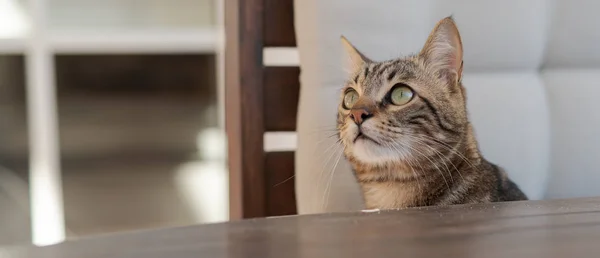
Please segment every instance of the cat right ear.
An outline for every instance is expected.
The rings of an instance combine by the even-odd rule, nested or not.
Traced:
[[[364,65],[371,62],[371,60],[365,56],[358,50],[343,36],[341,36],[341,41],[345,51],[345,55],[346,59],[345,63],[345,67],[350,74],[353,74],[360,70]]]
[[[419,55],[424,59],[428,68],[437,73],[442,77],[448,79],[451,84],[461,81],[463,62],[463,51],[461,38],[457,27],[452,17],[451,16],[443,19],[437,23],[424,46]]]

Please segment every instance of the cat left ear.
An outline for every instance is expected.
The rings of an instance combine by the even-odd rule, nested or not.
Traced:
[[[345,55],[347,59],[346,64],[346,68],[350,74],[354,74],[359,70],[366,64],[372,61],[364,55],[358,50],[343,36],[341,36],[341,41],[345,51]]]
[[[425,45],[419,54],[425,61],[426,67],[433,70],[441,77],[448,79],[448,82],[453,84],[461,80],[463,61],[463,52],[461,38],[457,27],[452,17],[448,17],[440,21],[439,21],[431,33]]]

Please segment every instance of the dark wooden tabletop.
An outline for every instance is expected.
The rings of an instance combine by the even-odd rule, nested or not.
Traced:
[[[219,224],[156,230],[90,238],[42,248],[25,247],[0,249],[0,257],[68,258],[123,257],[135,258],[234,257],[368,257],[376,258],[387,257],[426,257],[430,256],[451,257],[510,257],[600,257],[600,198],[587,198],[583,199],[522,202],[411,209],[399,211],[364,212],[257,219]]]

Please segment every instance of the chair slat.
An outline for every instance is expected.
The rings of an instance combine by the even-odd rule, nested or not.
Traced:
[[[294,0],[265,0],[264,21],[264,45],[267,47],[292,47],[296,46],[296,40],[294,26]]]
[[[266,153],[265,166],[267,181],[267,210],[268,216],[273,216],[292,215],[297,213],[296,209],[294,167],[294,152],[271,152]]]
[[[226,64],[225,74],[226,86],[226,125],[228,134],[230,181],[230,218],[235,219],[296,214],[296,203],[294,187],[294,152],[263,152],[263,133],[270,131],[295,131],[299,90],[299,67],[264,67],[262,51],[266,47],[296,47],[296,40],[294,26],[294,0],[226,0],[225,5],[225,25],[227,37],[225,56]]]
[[[266,182],[264,171],[264,157],[263,148],[264,122],[263,101],[264,77],[258,76],[263,72],[262,61],[262,52],[255,50],[263,48],[261,34],[263,36],[264,0],[228,0],[224,2],[225,12],[225,27],[227,35],[225,57],[225,85],[226,126],[228,141],[228,150],[230,197],[230,219],[265,217],[267,208],[265,192]]]
[[[299,94],[299,77],[300,71],[298,67],[264,67],[264,104],[265,120],[265,131],[296,131],[296,122]]]

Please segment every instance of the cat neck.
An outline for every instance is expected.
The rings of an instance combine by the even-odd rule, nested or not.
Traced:
[[[392,162],[383,166],[369,166],[355,161],[351,162],[354,168],[357,180],[362,188],[363,196],[368,209],[389,209],[449,203],[453,201],[449,192],[462,191],[468,187],[468,182],[477,175],[478,167],[485,162],[480,154],[476,143],[471,133],[471,129],[468,129],[469,133],[461,141],[442,152],[436,153],[426,159],[408,162]]]

